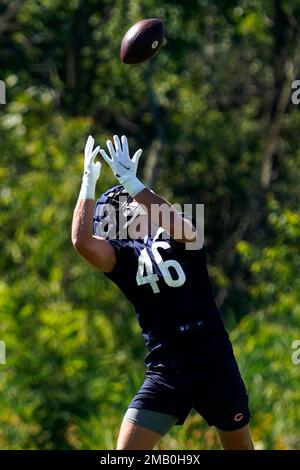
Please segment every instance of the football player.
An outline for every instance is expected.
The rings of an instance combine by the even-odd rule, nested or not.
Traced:
[[[130,159],[127,138],[114,136],[113,142],[107,141],[109,155],[99,147],[94,148],[94,140],[90,135],[85,146],[84,174],[78,201],[74,211],[72,227],[72,241],[75,248],[86,261],[102,272],[120,288],[134,307],[148,351],[144,361],[146,367],[145,380],[129,404],[120,428],[117,449],[123,450],[152,449],[161,437],[165,435],[173,425],[182,425],[192,408],[202,415],[210,426],[216,426],[223,449],[253,449],[249,426],[248,396],[235,359],[231,343],[214,300],[207,270],[204,248],[187,249],[187,244],[197,240],[199,236],[196,223],[188,219],[163,198],[144,186],[136,175],[141,148]],[[101,165],[95,158],[99,151],[112,170],[120,184],[104,192],[94,205],[96,183],[100,175]],[[126,236],[120,236],[126,228]]]

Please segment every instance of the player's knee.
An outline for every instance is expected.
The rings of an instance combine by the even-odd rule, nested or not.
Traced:
[[[152,450],[158,441],[161,436],[149,429],[142,427],[138,424],[128,421],[124,418],[122,424],[118,438],[116,450]]]
[[[240,443],[228,448],[227,450],[254,450],[253,444],[249,443]]]
[[[142,443],[137,441],[138,442],[128,441],[121,441],[117,443],[116,450],[127,450],[125,451],[134,450],[153,450],[155,443],[152,446],[152,443],[146,442]]]
[[[242,428],[234,431],[222,431],[218,429],[219,436],[222,446],[224,450],[254,450],[254,448],[251,436],[248,425],[247,425]]]
[[[254,446],[252,441],[251,438],[249,438],[242,441],[237,449],[238,450],[254,450]]]
[[[231,443],[227,443],[227,445],[223,446],[224,450],[254,450],[254,447],[251,438],[243,438],[239,440]]]
[[[127,443],[120,443],[122,444],[117,444],[116,450],[139,450],[134,445]]]

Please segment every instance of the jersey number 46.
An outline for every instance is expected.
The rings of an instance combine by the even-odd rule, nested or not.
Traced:
[[[152,252],[156,263],[167,285],[171,287],[179,287],[183,285],[186,279],[186,276],[180,264],[175,260],[165,260],[164,262],[157,248],[161,248],[165,249],[170,248],[170,243],[162,241],[152,242]],[[153,265],[146,248],[143,248],[138,260],[138,267],[136,276],[136,280],[138,285],[150,284],[154,293],[159,293],[160,291],[157,283],[159,279],[158,275],[153,273]],[[176,280],[172,277],[170,268],[172,267],[176,273]]]

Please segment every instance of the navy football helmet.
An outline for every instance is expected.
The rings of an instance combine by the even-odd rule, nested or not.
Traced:
[[[140,213],[138,203],[133,201],[132,197],[125,189],[122,185],[118,185],[109,189],[104,193],[100,197],[96,202],[94,209],[93,220],[93,234],[106,238],[113,239],[119,237],[122,231],[122,238],[128,238],[123,236],[126,229]]]

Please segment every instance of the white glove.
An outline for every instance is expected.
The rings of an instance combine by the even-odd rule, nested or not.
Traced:
[[[94,141],[93,136],[89,136],[85,146],[84,171],[81,188],[79,196],[80,199],[95,199],[95,189],[97,181],[100,175],[101,168],[101,164],[98,160],[95,164],[94,160],[100,149],[98,145],[93,151]]]
[[[105,161],[108,163],[116,177],[132,197],[134,197],[145,188],[144,184],[138,179],[136,175],[139,159],[142,153],[142,149],[137,150],[132,159],[131,159],[129,155],[128,142],[126,136],[121,137],[122,146],[119,138],[116,134],[113,138],[115,147],[109,139],[106,143],[111,157],[110,158],[102,148],[100,152]]]

